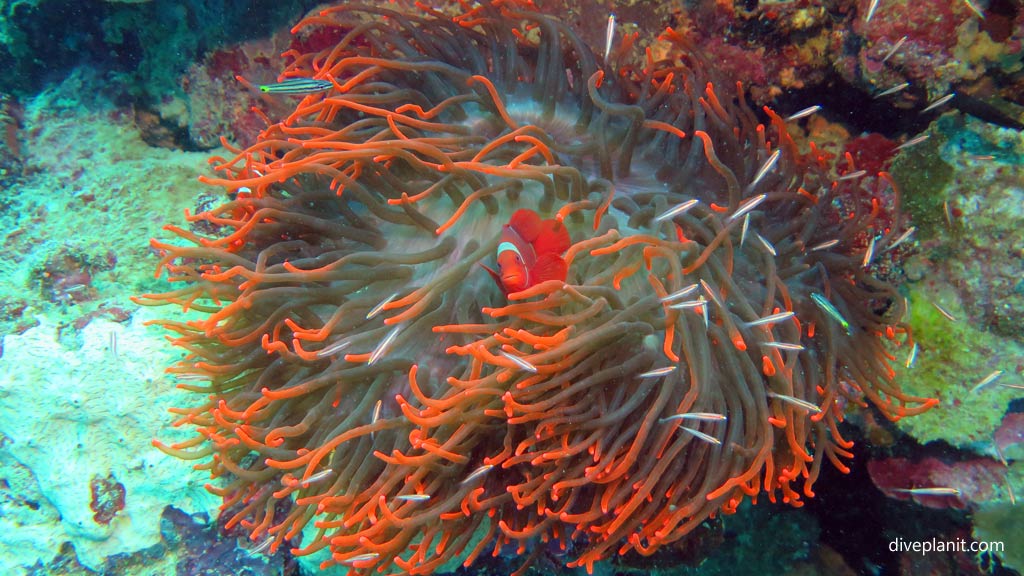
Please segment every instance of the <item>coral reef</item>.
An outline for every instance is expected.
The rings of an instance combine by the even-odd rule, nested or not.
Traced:
[[[939,401],[935,409],[919,418],[902,420],[897,425],[923,444],[940,439],[960,448],[979,447],[983,453],[994,454],[991,441],[1011,401],[1020,394],[1014,389],[996,385],[975,391],[976,386],[996,370],[1002,371],[1007,382],[1019,382],[1019,367],[1024,348],[1014,340],[997,336],[965,321],[968,312],[958,302],[954,293],[947,288],[942,290],[912,290],[909,295],[911,313],[908,322],[912,327],[918,347],[911,367],[909,352],[904,358],[904,364],[898,367],[900,381],[907,390],[936,397]],[[955,317],[952,321],[936,307],[936,303]]]
[[[152,545],[136,551],[111,555],[99,566],[92,568],[80,563],[75,547],[69,541],[62,544],[56,554],[46,562],[40,561],[31,566],[25,566],[22,573],[26,576],[83,576],[124,574],[129,575],[219,576],[226,574],[253,576],[297,576],[301,573],[295,563],[279,557],[267,559],[248,554],[237,546],[235,535],[220,534],[204,513],[188,514],[170,505],[164,508],[158,517],[159,539]]]
[[[267,1],[232,3],[204,0],[188,0],[181,2],[95,2],[70,4],[51,0],[15,0],[0,3],[0,62],[9,73],[4,77],[5,89],[20,93],[37,89],[54,78],[38,73],[39,63],[46,61],[49,74],[65,74],[85,61],[126,81],[118,87],[145,101],[159,102],[163,96],[180,94],[180,81],[188,66],[212,49],[269,34],[277,23],[316,4],[313,0]]]
[[[159,514],[173,493],[177,505],[192,512],[211,512],[213,500],[202,488],[202,477],[188,469],[166,463],[171,460],[147,446],[163,425],[173,387],[158,364],[174,360],[143,326],[148,311],[132,306],[126,295],[166,285],[152,277],[150,249],[143,243],[121,240],[160,233],[160,223],[181,213],[199,191],[194,175],[204,167],[204,156],[146,147],[133,126],[131,112],[101,96],[104,80],[83,70],[68,76],[62,84],[25,101],[22,136],[23,172],[3,200],[0,222],[4,229],[4,257],[0,262],[0,450],[0,574],[21,574],[35,565],[39,572],[80,574],[102,569],[108,557],[143,550],[159,540]],[[111,477],[124,488],[124,508],[105,525],[96,522],[90,480]],[[102,507],[118,498],[94,502]]]
[[[987,542],[1003,542],[1006,546],[998,555],[1003,565],[1020,571],[1024,569],[1024,554],[1016,544],[1024,540],[1024,525],[1021,521],[1019,507],[1015,496],[1011,496],[1009,492],[1003,491],[998,499],[981,504],[973,513],[973,534],[976,540]],[[1020,494],[1024,487],[1024,467],[1019,460],[1010,466],[1006,472],[1006,481],[1009,486],[1015,486],[1016,494]]]
[[[868,462],[867,468],[876,486],[891,498],[902,500],[912,500],[924,506],[935,508],[965,508],[969,505],[974,506],[996,499],[1000,494],[1008,495],[1011,489],[1007,487],[1006,466],[994,460],[982,458],[947,464],[935,458],[928,458],[918,461],[899,458],[882,459]],[[928,493],[927,490],[937,488],[957,491],[954,493]]]
[[[917,233],[903,245],[907,253],[901,269],[910,311],[908,318],[917,346],[898,367],[898,379],[909,392],[936,397],[940,403],[925,415],[900,421],[896,425],[919,443],[943,447],[942,441],[958,449],[936,457],[880,457],[868,464],[877,485],[894,498],[907,499],[910,494],[893,490],[935,486],[959,489],[958,497],[914,496],[914,500],[928,506],[968,507],[972,513],[974,537],[980,541],[1007,542],[1005,551],[984,555],[993,562],[1020,569],[1020,558],[1008,543],[1016,541],[1020,525],[1007,521],[1016,504],[1014,494],[1024,490],[1019,475],[1019,406],[1015,407],[1024,366],[1024,345],[1021,340],[1022,255],[1021,216],[1021,154],[1024,150],[1021,133],[952,111],[938,118],[924,133],[928,140],[899,152],[892,163],[892,174],[905,191],[906,207]]]
[[[478,526],[465,548],[435,570],[459,573],[467,551],[487,545],[472,568],[478,573],[511,574],[530,557],[534,573],[577,573],[563,566],[615,535],[573,533],[611,520],[545,525],[548,510],[624,516],[621,545],[635,537],[647,556],[607,546],[598,573],[925,573],[971,575],[1024,567],[1018,546],[993,555],[890,553],[886,539],[962,538],[1016,543],[1024,527],[1011,489],[1021,495],[1024,424],[1020,397],[1022,304],[1021,191],[1024,11],[1019,1],[879,3],[869,20],[870,1],[537,0],[528,9],[560,21],[558,31],[521,24],[514,47],[524,90],[490,76],[496,95],[456,74],[347,64],[338,83],[367,74],[338,97],[371,106],[361,113],[344,107],[320,124],[310,107],[323,98],[261,93],[249,85],[273,82],[288,64],[301,75],[357,29],[344,53],[395,60],[395,48],[365,15],[341,26],[313,21],[289,34],[289,27],[315,0],[245,3],[13,0],[0,5],[0,225],[4,228],[0,283],[0,574],[296,574],[332,557],[316,523],[338,522],[362,501],[368,523],[388,521],[369,495],[385,493],[387,510],[447,527]],[[854,213],[841,245],[815,252],[822,262],[860,267],[874,237],[876,249],[860,274],[898,285],[900,296],[876,300],[872,312],[897,331],[907,322],[917,347],[885,345],[904,393],[939,400],[928,413],[891,423],[882,412],[859,410],[858,382],[838,371],[842,438],[855,442],[849,475],[825,464],[809,500],[810,478],[765,480],[801,454],[824,462],[834,413],[815,419],[776,397],[718,421],[687,419],[675,426],[668,408],[656,414],[651,394],[725,378],[704,364],[742,360],[753,399],[781,381],[768,375],[742,301],[761,313],[768,244],[798,266],[809,262],[773,233],[770,219],[819,214],[820,246],[843,212]],[[156,316],[131,304],[127,296],[199,285],[229,290],[174,319],[189,327],[212,325],[202,308],[238,304],[223,324],[254,335],[272,288],[302,286],[301,297],[278,305],[295,327],[271,315],[267,352],[257,340],[224,357],[213,342],[226,332],[176,334],[239,376],[213,378],[229,411],[263,396],[250,370],[287,366],[294,387],[318,374],[355,376],[335,408],[335,384],[293,399],[273,399],[249,421],[221,410],[218,420],[167,430],[165,408],[194,409],[159,369],[193,351],[166,349],[161,332],[142,327]],[[589,245],[574,255],[569,284],[589,299],[552,304],[550,292],[509,302],[476,263],[494,267],[493,242],[512,211],[523,204],[564,221],[578,244],[616,229],[623,239],[646,233],[689,263],[691,243],[712,255],[678,284],[661,244]],[[202,486],[211,471],[194,472],[149,446],[153,436],[178,446],[199,434],[302,425],[288,416],[310,407],[324,429],[254,448],[224,448],[200,462],[218,473],[214,487],[240,483],[227,466],[270,474],[252,461],[260,451],[315,449],[343,430],[356,430],[320,468],[280,470],[262,486],[292,494],[246,494],[220,511]],[[619,478],[599,468],[588,451],[534,464],[532,459],[586,443],[561,418],[618,423],[589,447],[620,464],[628,458],[636,429],[651,416],[650,429],[684,443],[667,471],[697,463],[708,488],[770,446],[772,459],[734,516],[729,497],[699,507],[701,486],[669,496],[664,482],[636,510],[624,505],[653,475],[640,454]],[[362,291],[309,304],[310,294],[344,289],[348,280],[305,281],[341,240],[288,219],[296,213],[350,226],[372,256],[414,253],[448,238],[455,246],[446,257],[380,268],[409,270],[406,280],[364,279]],[[444,487],[425,500],[373,486],[336,464],[348,455],[395,476],[403,469],[380,458],[423,458]],[[491,335],[431,331],[409,323],[383,348],[399,306],[368,314],[400,288],[441,286],[417,318],[455,316],[442,326],[465,326],[467,305]],[[430,7],[465,27],[439,27],[409,41],[426,61],[466,68],[450,38],[485,26],[460,17],[467,4],[445,0]],[[828,356],[816,343],[833,318],[796,290],[802,350],[779,352],[798,372]],[[178,285],[153,277],[150,237],[165,245],[181,244],[180,236],[158,228],[190,208],[183,256],[171,265],[196,271]],[[530,88],[544,77],[534,66],[556,34],[570,69],[550,117]],[[497,185],[516,179],[461,167],[472,160],[496,169],[575,168],[583,178],[582,195],[558,173],[477,197],[478,184]],[[682,357],[674,373],[662,374],[668,316],[648,275],[669,287],[708,283],[680,301],[671,350]],[[728,180],[708,165],[698,128],[739,184],[743,201],[768,192],[746,223],[729,221]],[[560,351],[602,325],[621,321],[643,334],[610,337],[572,373]],[[512,398],[480,396],[467,408],[445,377],[464,383],[477,365],[480,379],[502,376]],[[356,146],[380,136],[388,153],[328,150],[306,131],[344,122],[358,123],[356,132],[319,138]],[[672,543],[642,538],[661,521],[652,508],[670,501],[692,531]],[[217,277],[210,264],[257,266],[261,251],[268,256],[248,301],[236,294],[243,277]],[[460,492],[486,502],[510,485],[510,499],[453,521],[432,516],[447,501],[461,515]],[[229,149],[256,152],[251,160],[217,149],[220,186],[197,185],[206,157],[184,151],[218,148],[223,136]],[[907,479],[959,487],[962,499],[908,498]],[[635,399],[627,416],[572,412],[573,406],[614,405],[612,390]],[[829,206],[786,211],[780,199],[799,185]],[[502,451],[507,437],[521,451],[463,488],[460,482]],[[456,441],[452,429],[422,419],[465,416],[480,439]],[[252,534],[269,517],[271,526],[307,524],[286,543]],[[394,139],[426,140],[442,153],[392,156]],[[621,392],[601,373],[581,384],[579,373],[615,363],[628,376]],[[582,481],[535,505],[532,519],[517,507],[555,482]],[[519,128],[538,126],[475,157],[487,140],[513,132],[497,110],[500,103]],[[340,202],[323,170],[356,166]],[[464,202],[466,211],[438,236],[407,219],[426,214],[440,228]],[[788,426],[751,432],[746,425],[783,408]],[[256,220],[243,210],[281,202],[289,218]],[[301,165],[305,171],[262,187],[246,169],[272,174]],[[428,452],[446,441],[467,452],[465,465]],[[652,219],[691,196],[703,203],[660,224]],[[823,405],[831,393],[794,386],[795,396]],[[815,114],[780,123],[761,104],[784,116],[818,103]],[[747,187],[776,148],[779,162],[751,191]],[[682,331],[704,334],[705,305],[712,337],[701,350]],[[348,348],[311,360],[295,353],[345,343]],[[890,481],[875,491],[867,465],[886,468]],[[635,143],[628,141],[634,104],[645,110]],[[563,334],[544,322],[564,322],[603,297]],[[419,17],[411,0],[373,3]],[[737,323],[748,359],[732,343],[726,320]],[[304,280],[292,284],[278,274],[285,258]],[[808,505],[798,510],[765,505],[769,497]],[[951,90],[957,96],[936,110],[918,111]],[[614,13],[614,42],[604,63],[605,32]],[[729,230],[713,251],[714,238],[699,222]],[[701,386],[694,406],[722,404]],[[487,129],[470,145],[458,126]],[[565,338],[543,349],[528,334]],[[902,199],[877,175],[892,170]],[[344,358],[379,350],[374,365]],[[774,334],[795,334],[791,319],[772,326]],[[394,87],[411,88],[410,99],[389,100]],[[344,307],[344,320],[330,326],[330,307]],[[320,324],[328,334],[322,342],[304,337]],[[660,120],[687,133],[681,138],[648,120]],[[361,520],[349,529],[378,543]],[[683,427],[726,443],[720,450]],[[609,104],[582,121],[581,107]],[[399,427],[405,410],[422,425]],[[855,310],[863,301],[828,295]],[[460,169],[430,166],[446,156]],[[482,543],[493,529],[506,544]],[[548,537],[522,540],[521,527]],[[419,397],[408,381],[415,362]],[[284,241],[304,248],[274,253]],[[437,193],[414,198],[441,179]],[[338,487],[359,494],[346,504]],[[921,133],[929,139],[895,150]],[[887,249],[911,225],[917,231]],[[807,272],[777,285],[806,282]],[[655,441],[639,434],[641,452]],[[721,311],[709,293],[725,295]]]
[[[147,548],[159,540],[157,519],[170,493],[183,508],[206,511],[213,503],[202,487],[201,475],[168,463],[169,458],[156,451],[139,451],[158,430],[174,395],[174,388],[153,362],[160,357],[171,359],[158,343],[145,339],[144,312],[135,314],[128,325],[96,319],[81,330],[81,345],[66,346],[57,338],[58,328],[48,319],[19,335],[5,335],[0,368],[0,457],[4,464],[6,484],[0,488],[4,550],[0,563],[5,573],[17,573],[17,567],[48,561],[64,541],[72,543],[77,561],[92,570],[98,570],[110,555]],[[34,360],[45,350],[46,363]]]
[[[187,127],[190,145],[195,148],[208,149],[218,145],[221,137],[238,146],[248,146],[254,143],[259,132],[265,127],[264,116],[255,109],[269,108],[274,115],[282,113],[293,104],[288,97],[266,95],[259,99],[259,92],[253,85],[272,83],[283,64],[280,54],[288,50],[291,38],[285,29],[262,41],[253,41],[220,49],[207,54],[201,61],[190,66],[182,84],[188,101],[188,112],[182,116]],[[160,115],[167,117],[166,111]]]
[[[1003,458],[1007,458],[1015,460],[1020,460],[1024,454],[1024,413],[1018,412],[1013,412],[1005,415],[999,427],[994,434],[993,441]]]
[[[937,408],[920,418],[904,420],[899,425],[922,443],[940,439],[962,448],[972,447],[993,456],[992,436],[1019,391],[1001,384],[1021,385],[1024,351],[1021,329],[1024,324],[1024,282],[1022,276],[1024,206],[1024,166],[1020,161],[1024,140],[1020,132],[994,126],[952,112],[935,121],[928,131],[929,140],[898,155],[893,164],[893,173],[906,192],[907,208],[917,228],[913,254],[904,263],[911,312],[909,321],[919,346],[913,367],[900,367],[900,380],[914,393],[935,396],[941,401]],[[994,371],[1001,371],[1002,379],[983,389],[974,389]]]
[[[985,83],[992,74],[1019,74],[1024,66],[1024,34],[1020,24],[1024,22],[1024,13],[1015,2],[994,2],[984,8],[984,13],[975,3],[934,1],[912,2],[878,2],[873,10],[871,0],[858,1],[855,16],[846,21],[841,34],[833,35],[834,69],[849,84],[878,95],[902,84],[907,89],[890,96],[895,106],[923,108],[925,104],[951,92]]]
[[[13,96],[0,92],[0,187],[7,188],[11,180],[20,175],[23,167],[23,151],[19,132],[23,123],[23,110],[21,105]]]

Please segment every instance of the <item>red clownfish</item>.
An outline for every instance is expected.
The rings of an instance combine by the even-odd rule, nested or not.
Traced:
[[[507,294],[523,290],[545,281],[555,279],[563,281],[567,278],[567,265],[562,256],[572,243],[564,224],[555,219],[542,220],[535,211],[527,209],[520,209],[513,214],[508,224],[504,224],[496,256],[499,272],[483,266],[491,275],[500,288]]]

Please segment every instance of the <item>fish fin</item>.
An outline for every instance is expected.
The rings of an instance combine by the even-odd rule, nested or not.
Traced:
[[[502,282],[500,274],[494,270],[487,266],[481,263],[477,263],[488,272],[497,285],[503,292],[508,293],[504,286]]]
[[[530,273],[531,285],[535,285],[548,280],[557,280],[564,281],[567,277],[567,265],[565,261],[561,256],[550,252],[539,255]]]
[[[572,243],[568,232],[563,223],[555,219],[548,219],[540,222],[540,231],[535,240],[531,241],[536,253],[539,255],[547,253],[551,253],[559,256],[565,253]]]
[[[519,209],[511,216],[508,226],[512,228],[526,242],[533,243],[541,231],[541,220],[538,214],[532,210],[528,209]]]

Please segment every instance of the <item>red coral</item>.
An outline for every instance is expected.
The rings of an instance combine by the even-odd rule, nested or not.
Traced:
[[[96,268],[85,256],[65,248],[47,259],[42,268],[34,271],[33,275],[44,297],[51,302],[68,304],[86,302],[97,298],[97,291],[92,285],[92,281]]]
[[[236,77],[241,77],[254,84],[274,81],[283,60],[277,55],[282,52],[288,40],[285,30],[267,40],[253,41],[224,48],[210,53],[202,63],[193,65],[182,82],[189,97],[190,111],[188,122],[189,137],[194,145],[201,148],[214,147],[222,136],[236,143],[247,145],[255,141],[257,134],[267,125],[261,114],[253,110],[257,107],[263,109],[278,102],[271,99],[261,104],[255,91],[247,89]]]
[[[73,324],[74,330],[81,330],[90,323],[93,319],[104,316],[115,322],[122,323],[128,321],[131,317],[132,313],[120,307],[103,305],[98,308],[77,318]]]
[[[928,458],[918,461],[900,458],[868,461],[867,468],[870,476],[877,487],[890,498],[902,500],[912,500],[926,507],[963,509],[971,505],[989,500],[998,495],[998,489],[1005,481],[1005,467],[998,462],[985,458],[947,464],[935,458]],[[950,488],[959,490],[959,495],[938,495],[907,492],[911,489]]]
[[[297,30],[291,41],[290,46],[291,50],[296,54],[302,54],[315,53],[336,46],[344,35],[342,31],[335,28],[323,27],[318,28],[308,28]]]
[[[90,508],[94,513],[93,520],[99,524],[108,525],[125,506],[126,489],[111,473],[105,478],[94,476],[90,482],[91,499]]]
[[[898,84],[901,79],[916,84],[928,85],[930,91],[944,91],[949,84],[960,80],[955,52],[960,35],[958,31],[965,22],[976,17],[964,2],[946,2],[942,0],[929,0],[913,3],[880,3],[870,22],[866,22],[868,0],[862,0],[861,15],[853,21],[852,30],[863,39],[857,60],[860,66],[843,71],[851,81],[865,72],[869,75],[858,80],[876,88]],[[902,47],[883,66],[882,61],[903,37]],[[896,77],[882,75],[887,67],[897,73]]]
[[[868,174],[874,175],[881,171],[887,171],[893,157],[896,145],[893,141],[878,133],[870,133],[849,141],[846,145],[845,152],[851,154],[858,169],[866,170]]]
[[[15,98],[7,94],[0,93],[0,177],[10,174],[16,174],[21,172],[23,162],[23,153],[20,132],[23,125],[23,118],[24,114],[23,107]]]
[[[939,52],[945,53],[957,44],[957,28],[973,15],[964,2],[948,2],[944,0],[925,0],[920,2],[898,3],[880,2],[870,22],[866,22],[866,18],[857,18],[853,28],[872,42],[876,42],[885,39],[897,39],[907,35],[906,46],[924,54]],[[865,13],[869,0],[864,0]]]
[[[747,50],[741,47],[727,43],[720,37],[715,36],[699,40],[699,45],[714,58],[716,70],[725,77],[742,78],[747,85],[764,86],[768,84],[768,74],[766,67],[768,60],[766,60],[763,48],[758,50]]]
[[[1024,443],[1024,413],[1015,412],[1005,415],[1000,426],[996,431],[994,435],[994,443],[1000,450],[1004,450],[1012,445]]]

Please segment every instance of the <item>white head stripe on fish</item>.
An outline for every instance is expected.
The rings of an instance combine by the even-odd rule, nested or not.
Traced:
[[[519,258],[522,262],[523,257],[518,248],[512,243],[506,241],[499,244],[497,251],[498,256],[507,251],[511,251],[515,253]]]

